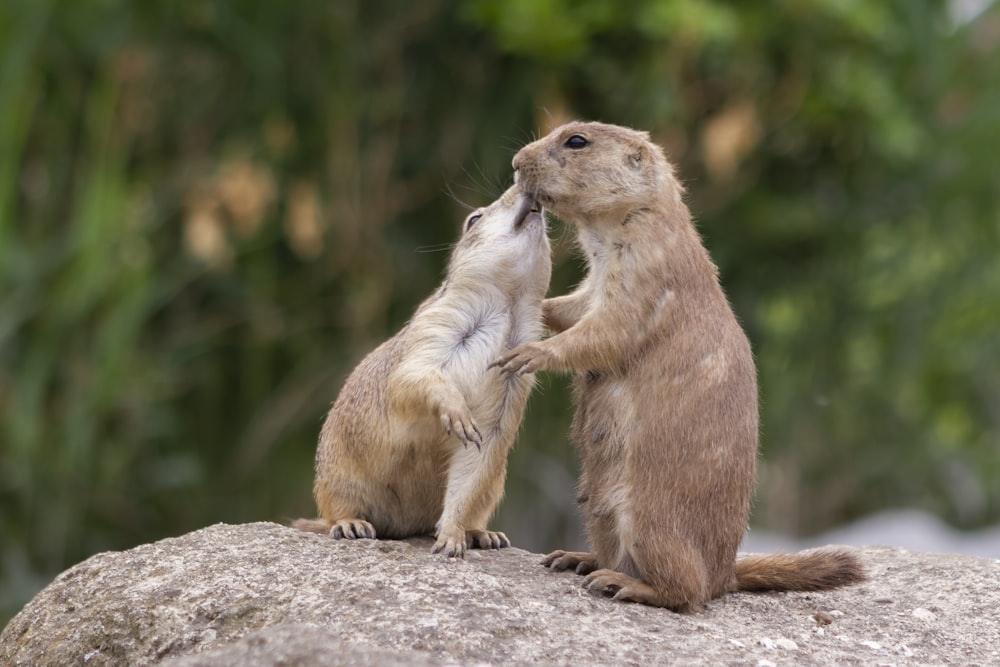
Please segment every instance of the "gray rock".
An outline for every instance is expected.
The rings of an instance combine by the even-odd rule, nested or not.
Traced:
[[[304,667],[325,667],[331,665],[346,667],[431,667],[444,664],[441,658],[424,651],[390,651],[345,641],[338,632],[308,624],[288,623],[253,632],[224,646],[189,655],[165,659],[159,665],[173,667],[246,667],[250,665],[276,665]]]
[[[541,556],[513,548],[494,552],[472,552],[464,562],[430,554],[431,540],[390,541],[336,540],[265,523],[235,526],[219,525],[123,552],[98,554],[61,574],[16,616],[0,634],[0,665],[112,665],[158,663],[175,667],[248,665],[641,664],[1000,664],[1000,561],[960,556],[916,553],[894,548],[861,548],[872,582],[824,594],[734,594],[712,602],[706,611],[692,616],[609,600],[587,593],[574,573],[551,573],[538,564]]]

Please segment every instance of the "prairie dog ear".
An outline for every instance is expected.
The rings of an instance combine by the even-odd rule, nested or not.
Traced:
[[[627,149],[627,163],[630,168],[637,171],[642,169],[644,164],[649,160],[648,150],[647,146],[640,144],[634,144]]]

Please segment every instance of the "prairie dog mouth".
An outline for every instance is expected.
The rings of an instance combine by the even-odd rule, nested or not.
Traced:
[[[521,201],[514,219],[514,225],[515,229],[521,228],[532,215],[540,215],[542,211],[541,207],[534,198],[526,196],[522,196]]]

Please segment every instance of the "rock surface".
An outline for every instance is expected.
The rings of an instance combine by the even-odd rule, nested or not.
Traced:
[[[113,665],[157,663],[174,667],[252,665],[630,664],[832,665],[837,664],[1000,664],[1000,560],[918,553],[890,548],[866,548],[860,551],[872,578],[869,583],[825,594],[734,594],[715,601],[702,613],[684,616],[659,609],[612,601],[587,593],[574,573],[551,573],[538,564],[540,556],[514,548],[493,552],[472,552],[464,562],[430,554],[431,541],[345,541],[303,533],[272,523],[219,525],[126,551],[96,555],[61,574],[16,616],[0,634],[0,665]]]

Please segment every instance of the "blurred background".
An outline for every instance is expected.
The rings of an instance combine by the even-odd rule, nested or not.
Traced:
[[[756,353],[761,381],[762,451],[752,533],[792,543],[874,515],[916,517],[901,531],[983,531],[1000,522],[1000,11],[996,2],[824,0],[531,0],[271,2],[266,0],[5,0],[0,6],[0,626],[58,572],[96,552],[129,547],[212,524],[313,516],[312,469],[317,431],[344,378],[361,357],[397,330],[437,284],[466,207],[487,204],[511,182],[510,160],[518,147],[568,118],[594,119],[648,129],[679,168],[693,213]],[[566,436],[571,416],[567,377],[542,376],[510,464],[506,498],[493,524],[523,549],[585,546],[574,502],[577,461]],[[554,295],[569,290],[582,274],[567,228],[553,220]],[[881,527],[869,542],[893,540]]]

